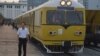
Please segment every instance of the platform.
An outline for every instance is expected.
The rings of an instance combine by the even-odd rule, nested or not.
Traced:
[[[7,26],[3,25],[5,26],[0,27],[0,56],[18,56],[18,36],[17,38],[16,30],[14,30],[11,26]],[[32,44],[28,42],[27,47],[27,56],[43,56],[43,54],[34,46]]]

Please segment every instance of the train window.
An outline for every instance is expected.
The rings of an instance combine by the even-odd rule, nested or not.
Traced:
[[[82,24],[83,22],[83,13],[78,11],[65,11],[67,12],[63,11],[59,11],[51,10],[49,11],[47,11],[47,24],[58,24],[63,25],[67,23],[68,24]]]
[[[35,26],[40,26],[41,24],[41,23],[40,20],[41,22],[40,15],[41,15],[40,11],[37,10],[35,13],[34,25]]]
[[[50,10],[48,11],[47,12],[47,24],[64,24],[65,18],[64,19],[65,12],[64,11],[60,11]]]
[[[100,26],[98,25],[94,27],[97,27],[95,28],[95,32],[96,34],[100,34]]]
[[[66,16],[66,22],[69,24],[82,24],[83,22],[83,13],[78,11],[67,11]]]

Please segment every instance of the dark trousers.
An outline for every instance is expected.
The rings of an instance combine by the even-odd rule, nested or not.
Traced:
[[[21,50],[23,46],[23,56],[26,56],[26,52],[27,40],[26,38],[19,38],[19,42],[18,49],[18,56],[21,56],[22,52],[22,50]]]

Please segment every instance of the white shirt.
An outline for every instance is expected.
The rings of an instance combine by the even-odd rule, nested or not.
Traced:
[[[28,28],[25,27],[24,29],[20,28],[18,29],[17,33],[20,39],[21,38],[27,38],[27,36],[29,33],[29,32]]]

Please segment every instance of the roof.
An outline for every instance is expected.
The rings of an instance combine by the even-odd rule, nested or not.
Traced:
[[[61,0],[50,0],[41,5],[27,12],[22,14],[23,15],[17,16],[19,17],[28,13],[34,11],[43,7],[54,7],[61,6],[60,3]],[[71,0],[72,2],[72,3],[71,7],[80,8],[84,8],[84,6],[80,3],[76,1],[72,0]],[[66,0],[66,1],[67,1],[68,0]]]
[[[25,3],[21,3],[13,2],[0,2],[0,5],[21,5],[25,4],[26,5]]]

